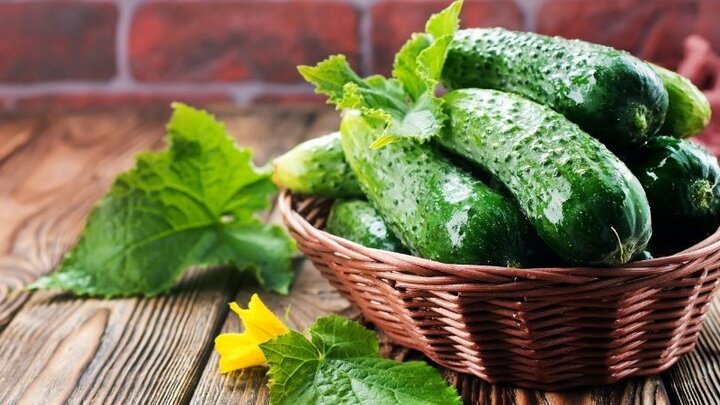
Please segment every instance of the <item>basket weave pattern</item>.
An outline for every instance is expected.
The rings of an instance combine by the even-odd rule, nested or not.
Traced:
[[[492,266],[445,264],[407,255],[367,248],[322,231],[331,201],[327,199],[298,197],[283,191],[279,201],[284,220],[300,249],[341,293],[361,310],[362,314],[399,344],[421,351],[436,363],[453,370],[474,375],[493,383],[503,382],[534,389],[555,390],[576,386],[612,383],[627,377],[656,374],[668,368],[695,345],[705,313],[717,287],[720,276],[720,230],[702,242],[678,254],[610,269],[594,268],[548,268],[520,269]]]

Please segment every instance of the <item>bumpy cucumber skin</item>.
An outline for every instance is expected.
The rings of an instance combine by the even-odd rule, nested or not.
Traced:
[[[559,255],[572,263],[615,266],[625,263],[646,247],[651,234],[650,211],[647,199],[641,185],[625,165],[602,144],[584,132],[580,128],[549,108],[513,94],[484,89],[465,89],[450,92],[444,97],[450,119],[448,129],[439,140],[442,146],[478,163],[505,184],[541,237]]]
[[[650,140],[638,150],[628,164],[644,187],[650,204],[653,220],[653,236],[650,243],[653,253],[666,254],[675,253],[700,241],[716,230],[720,224],[720,169],[716,158],[699,146],[687,141],[665,136],[658,136]]]
[[[362,197],[363,195],[358,183],[350,167],[345,160],[340,142],[340,132],[335,132],[330,134],[304,142],[273,161],[273,181],[278,187],[285,188],[301,194],[330,197]]]
[[[660,79],[647,64],[625,52],[586,42],[523,32],[515,32],[499,28],[462,30],[457,33],[449,50],[442,74],[444,84],[451,89],[475,87],[490,88],[515,93],[550,107],[565,116],[615,151],[623,151],[655,134],[662,124],[668,105],[668,95]]]
[[[408,140],[394,143],[377,150],[370,149],[370,145],[377,136],[357,111],[346,111],[341,124],[341,140],[345,156],[357,177],[369,201],[385,220],[386,224],[412,253],[422,257],[447,263],[504,265],[517,266],[523,263],[525,235],[529,229],[517,206],[509,199],[494,191],[462,170],[454,166],[429,145],[421,145]]]
[[[656,65],[649,64],[662,80],[669,96],[669,103],[664,122],[659,133],[663,135],[669,135],[678,138],[686,138],[698,133],[708,125],[712,114],[709,102],[703,93],[686,78],[672,71]]]
[[[399,240],[387,227],[383,219],[378,213],[367,201],[357,200],[337,200],[333,205],[329,214],[326,226],[326,231],[341,237],[371,248],[403,253],[407,252]]]

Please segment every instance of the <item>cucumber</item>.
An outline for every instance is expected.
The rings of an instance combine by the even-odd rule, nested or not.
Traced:
[[[702,240],[716,230],[720,224],[720,169],[716,158],[701,147],[688,141],[666,136],[660,136],[652,139],[639,150],[628,164],[645,189],[651,208],[653,220],[653,235],[650,243],[654,253],[666,254],[677,252]]]
[[[358,183],[351,169],[344,159],[339,132],[335,132],[330,134],[304,142],[273,161],[273,181],[279,188],[285,188],[301,194],[330,197],[362,197],[363,195]]]
[[[632,261],[637,261],[648,260],[653,259],[652,253],[648,250],[644,250],[640,252],[634,257],[633,257]]]
[[[326,231],[364,246],[372,248],[404,253],[407,251],[399,240],[387,227],[384,221],[377,212],[367,201],[357,200],[337,200],[332,207],[326,225]]]
[[[672,71],[656,65],[649,64],[662,80],[669,96],[669,103],[664,122],[660,130],[661,135],[669,135],[678,138],[686,138],[698,133],[708,125],[711,117],[711,110],[709,102],[703,93],[686,78]]]
[[[341,125],[341,142],[345,155],[369,201],[385,220],[387,225],[412,253],[425,258],[448,263],[505,265],[516,266],[523,264],[525,251],[524,242],[529,227],[516,205],[512,201],[486,186],[466,172],[453,165],[432,147],[405,140],[390,144],[378,150],[371,149],[370,145],[378,136],[357,110],[346,110]]]
[[[477,163],[503,183],[518,202],[524,214],[534,226],[541,238],[562,258],[577,264],[619,265],[627,262],[646,247],[651,232],[650,213],[647,199],[641,185],[624,164],[603,145],[561,115],[547,107],[513,94],[484,89],[453,90],[444,97],[450,124],[438,141],[445,148]]]
[[[516,93],[549,107],[562,114],[615,151],[623,151],[634,145],[638,145],[657,132],[663,122],[668,104],[668,95],[660,79],[647,64],[625,52],[586,42],[495,28],[491,29],[470,29],[458,31],[449,49],[442,73],[442,82],[450,89],[477,87],[494,89]]]

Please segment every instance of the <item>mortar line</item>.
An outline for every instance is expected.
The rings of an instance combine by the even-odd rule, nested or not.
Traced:
[[[136,0],[115,0],[116,5],[118,12],[118,20],[116,30],[116,41],[115,45],[116,59],[116,65],[117,71],[116,73],[115,84],[121,86],[134,87],[133,84],[136,84],[132,76],[131,72],[129,56],[129,44],[128,44],[132,19],[140,1]]]
[[[74,95],[79,94],[119,94],[123,93],[150,94],[156,93],[162,94],[196,92],[201,93],[220,92],[228,94],[244,92],[254,95],[264,93],[313,94],[311,87],[306,82],[298,82],[282,84],[257,81],[232,83],[215,82],[209,83],[143,83],[138,86],[128,87],[113,85],[107,82],[60,81],[62,82],[46,82],[26,84],[0,84],[0,95],[15,96],[23,97],[62,93]]]
[[[520,9],[523,15],[523,29],[526,31],[535,32],[537,28],[537,20],[536,16],[541,7],[546,0],[516,0],[516,3]]]
[[[360,70],[363,76],[367,76],[372,74],[372,68],[374,64],[374,58],[372,42],[372,34],[373,26],[372,9],[376,2],[375,0],[365,0],[367,1],[358,0],[354,1],[350,0],[350,3],[355,5],[359,12],[359,17],[358,36],[360,55]]]

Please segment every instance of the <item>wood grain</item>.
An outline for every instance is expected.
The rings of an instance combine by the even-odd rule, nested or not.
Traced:
[[[24,126],[8,133],[14,148],[4,149],[0,165],[0,226],[0,332],[30,295],[16,291],[54,268],[66,250],[71,246],[84,223],[84,218],[97,199],[104,193],[114,176],[131,165],[134,151],[158,146],[166,114],[144,114],[129,112],[108,114],[85,114],[69,116],[50,116],[26,122]]]
[[[110,311],[106,309],[99,309],[88,317],[74,330],[69,333],[59,344],[35,380],[44,382],[40,384],[32,384],[23,394],[17,403],[24,404],[33,404],[50,402],[54,404],[63,404],[72,391],[73,387],[65,381],[78,381],[81,375],[97,352],[103,333],[106,329]]]
[[[171,295],[154,299],[124,299],[109,301],[81,299],[47,293],[36,293],[0,336],[0,364],[14,372],[0,374],[0,404],[14,403],[26,399],[30,403],[43,396],[64,403],[179,403],[191,393],[195,385],[197,370],[204,364],[208,346],[226,311],[219,304],[232,296],[237,278],[235,271],[225,270],[191,273]],[[66,359],[63,353],[75,356]]]
[[[40,120],[28,118],[18,118],[8,119],[0,122],[0,164],[6,160],[15,153],[20,150],[31,141],[33,133],[40,122]]]
[[[710,305],[697,346],[694,351],[684,356],[674,367],[664,374],[664,380],[670,396],[674,403],[695,405],[720,404],[720,296]]]

